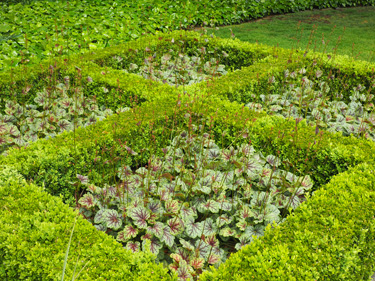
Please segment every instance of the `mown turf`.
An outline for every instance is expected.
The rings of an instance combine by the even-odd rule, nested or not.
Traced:
[[[208,33],[214,33],[217,37],[228,38],[232,36],[231,29],[235,37],[243,41],[256,42],[273,46],[279,46],[285,48],[297,48],[314,50],[324,52],[334,52],[337,48],[337,54],[353,56],[358,59],[375,62],[375,7],[356,7],[354,8],[344,8],[307,11],[282,15],[276,15],[267,17],[242,24],[222,27],[218,30],[214,29],[208,29]]]

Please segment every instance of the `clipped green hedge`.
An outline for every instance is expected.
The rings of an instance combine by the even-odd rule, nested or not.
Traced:
[[[52,196],[36,185],[11,179],[5,183],[0,184],[0,279],[9,281],[14,280],[61,280],[65,255],[71,233],[77,212],[63,203],[60,198]],[[65,280],[72,280],[75,265],[77,264],[77,273],[87,264],[79,276],[79,280],[177,280],[168,274],[168,270],[163,268],[162,264],[155,264],[154,257],[151,253],[140,252],[134,254],[124,248],[111,237],[103,232],[98,231],[86,220],[79,216],[75,224],[65,274]]]
[[[369,280],[369,276],[373,273],[373,265],[375,261],[375,222],[373,217],[375,210],[375,165],[362,164],[332,178],[328,184],[315,192],[313,196],[290,215],[284,223],[272,229],[270,224],[264,236],[256,239],[250,244],[231,256],[228,260],[217,269],[212,268],[212,272],[204,272],[200,279],[204,281],[213,280],[286,280],[290,281],[299,280]]]
[[[201,280],[362,280],[371,274],[375,258],[373,254],[375,247],[375,224],[373,217],[375,210],[375,166],[364,163],[333,178],[330,183],[315,192],[311,198],[300,206],[284,223],[272,229],[268,226],[265,236],[257,239],[240,251],[232,255],[219,269],[203,273]],[[11,178],[0,184],[0,257],[3,262],[0,266],[0,277],[6,280],[55,280],[61,277],[63,260],[76,213],[58,198],[50,195],[37,186]],[[69,256],[66,277],[70,278],[77,260],[79,269],[88,261],[88,265],[81,275],[82,280],[173,280],[160,265],[155,265],[150,254],[130,254],[109,236],[97,230],[88,222],[80,217],[76,224]]]
[[[319,187],[329,181],[331,177],[345,171],[351,167],[365,162],[372,161],[375,154],[375,144],[371,140],[363,139],[359,139],[352,136],[346,138],[339,133],[322,132],[316,136],[315,129],[304,122],[300,122],[297,127],[294,119],[285,119],[279,116],[260,116],[254,120],[251,112],[245,108],[241,111],[237,105],[237,111],[233,105],[230,111],[219,113],[217,117],[217,122],[214,130],[217,132],[217,137],[220,144],[220,134],[225,129],[240,132],[244,126],[242,124],[248,120],[247,126],[252,145],[258,150],[264,151],[266,155],[271,154],[278,155],[283,159],[288,159],[295,167],[297,171],[311,173],[311,176],[315,183],[315,188]],[[224,139],[223,145],[229,145],[233,140],[233,134],[229,133]]]
[[[291,72],[305,68],[307,72],[303,75],[313,81],[317,80],[316,75],[317,70],[323,71],[323,77],[330,89],[330,93],[338,94],[342,92],[344,101],[349,102],[349,94],[352,89],[360,84],[373,92],[375,87],[375,64],[363,61],[356,61],[346,56],[317,53],[303,53],[300,51],[293,51],[280,48],[278,49],[273,49],[268,56],[257,61],[252,65],[244,67],[240,70],[232,72],[218,78],[208,84],[204,82],[191,85],[186,88],[187,91],[203,91],[229,99],[231,101],[236,101],[242,103],[257,102],[257,98],[262,94],[268,94],[274,92],[278,92],[285,83],[284,71],[287,69]],[[271,76],[275,79],[276,83],[270,83]]]
[[[159,32],[155,35],[149,36],[117,46],[104,49],[97,52],[90,52],[83,55],[79,54],[73,55],[68,58],[56,58],[31,67],[21,66],[6,72],[0,73],[0,90],[2,94],[0,98],[0,113],[4,108],[6,99],[16,99],[21,103],[33,103],[36,93],[48,87],[53,88],[56,84],[64,82],[64,77],[69,76],[71,85],[78,84],[83,85],[85,94],[96,95],[99,105],[105,105],[113,110],[122,107],[130,105],[130,98],[138,97],[140,102],[150,99],[154,92],[173,93],[173,89],[167,85],[144,79],[136,75],[124,73],[116,66],[111,61],[114,56],[121,56],[126,67],[131,63],[142,64],[145,57],[156,52],[163,54],[170,49],[181,50],[189,54],[194,54],[198,48],[205,47],[207,52],[214,52],[210,55],[221,54],[223,50],[228,53],[227,57],[222,57],[220,63],[236,69],[253,64],[257,61],[265,58],[272,53],[273,48],[254,44],[246,43],[236,40],[213,38],[195,32],[175,31],[168,34]],[[93,83],[87,81],[88,76],[93,79]],[[108,89],[108,93],[103,93],[103,87]],[[28,92],[24,94],[26,88]]]
[[[167,116],[171,115],[176,103],[175,98],[171,100],[165,97],[160,105],[147,104],[135,112],[124,112],[119,115],[115,114],[100,122],[84,128],[79,128],[73,132],[65,132],[52,139],[42,139],[32,143],[29,147],[15,148],[10,149],[7,156],[0,156],[0,164],[12,166],[28,180],[32,179],[37,186],[44,186],[51,195],[60,195],[71,202],[75,193],[75,187],[70,183],[76,180],[76,174],[89,174],[93,183],[102,184],[112,180],[109,171],[113,171],[113,165],[104,163],[118,156],[117,165],[121,163],[135,166],[134,162],[146,163],[150,152],[148,151],[144,154],[132,158],[121,145],[125,144],[138,152],[143,148],[148,148],[151,138],[149,123],[162,120]],[[159,139],[159,146],[164,144],[163,139]]]
[[[256,149],[262,150],[267,154],[279,155],[282,159],[289,159],[298,169],[312,171],[312,177],[318,186],[327,182],[331,176],[346,170],[350,167],[360,163],[369,161],[375,153],[375,144],[369,140],[350,137],[344,137],[339,133],[330,133],[326,132],[321,136],[315,134],[315,129],[302,122],[298,124],[296,133],[295,121],[252,111],[238,104],[223,100],[216,96],[197,97],[195,104],[187,108],[186,104],[190,103],[192,97],[186,95],[181,97],[179,102],[177,96],[161,97],[152,102],[147,102],[132,111],[114,115],[94,125],[78,129],[74,132],[64,133],[52,139],[37,141],[26,148],[9,150],[8,156],[0,156],[0,165],[7,165],[12,167],[28,180],[32,179],[38,186],[45,186],[46,190],[54,195],[63,195],[65,201],[72,203],[76,188],[70,183],[76,180],[76,174],[89,175],[90,181],[94,184],[100,185],[108,182],[113,183],[113,169],[122,164],[127,164],[133,167],[146,164],[151,153],[160,152],[161,148],[165,147],[170,139],[170,135],[164,133],[163,127],[171,128],[170,123],[165,123],[166,116],[171,120],[181,120],[188,109],[207,117],[211,116],[215,124],[213,131],[216,135],[218,144],[224,147],[230,145],[242,129],[247,128],[251,140]],[[131,157],[122,145],[126,142],[127,146],[138,152],[146,148],[145,152]],[[307,149],[315,140],[318,144],[316,151]],[[223,139],[221,135],[225,129],[228,133]],[[153,143],[151,139],[153,134],[158,141]],[[307,157],[310,168],[303,162]],[[284,133],[283,137],[279,136]]]
[[[139,103],[153,99],[154,93],[174,94],[177,90],[157,82],[146,80],[136,75],[124,73],[121,66],[127,66],[131,63],[141,64],[145,57],[152,55],[156,52],[160,55],[172,48],[176,50],[182,49],[188,53],[194,53],[199,47],[204,47],[215,55],[225,51],[229,56],[222,56],[220,63],[226,65],[228,69],[233,69],[228,74],[216,79],[208,84],[204,82],[186,87],[187,91],[193,90],[208,91],[213,94],[228,98],[229,100],[245,103],[252,101],[252,94],[258,96],[263,93],[271,91],[278,91],[278,87],[282,87],[284,78],[283,73],[285,69],[296,70],[303,67],[307,68],[306,76],[312,80],[317,69],[322,70],[325,77],[335,77],[327,80],[332,93],[344,93],[344,99],[348,100],[347,92],[359,84],[364,85],[367,89],[375,87],[375,64],[361,61],[356,61],[346,56],[310,52],[306,53],[296,50],[288,50],[243,42],[237,40],[213,38],[195,32],[175,31],[168,34],[159,33],[117,46],[81,55],[74,55],[67,59],[60,58],[29,68],[20,67],[8,72],[0,73],[0,90],[3,94],[0,100],[0,112],[4,107],[5,99],[16,97],[18,101],[27,103],[33,100],[36,93],[46,87],[54,87],[51,81],[56,80],[62,82],[64,76],[68,75],[71,79],[71,84],[78,83],[83,85],[85,94],[96,95],[100,105],[105,105],[113,110],[122,107],[133,105],[132,101],[136,96]],[[120,66],[113,64],[113,56],[119,56],[123,59]],[[269,79],[273,75],[279,83],[270,86]],[[33,85],[26,96],[22,92],[28,85]],[[88,76],[94,79],[92,83],[87,81]],[[104,94],[103,87],[107,88],[109,92]]]

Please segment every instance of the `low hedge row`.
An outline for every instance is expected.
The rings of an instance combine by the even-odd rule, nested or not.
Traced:
[[[363,163],[331,179],[330,183],[316,191],[310,199],[299,207],[284,223],[276,227],[268,226],[265,236],[255,240],[251,244],[232,256],[216,270],[212,268],[213,272],[205,272],[200,280],[362,280],[370,275],[375,258],[373,254],[375,247],[375,224],[373,218],[375,210],[375,165]],[[61,277],[63,259],[76,213],[58,198],[50,195],[34,184],[29,184],[21,179],[16,180],[17,172],[11,167],[3,180],[0,172],[0,255],[2,262],[0,266],[0,277],[6,280],[55,280]],[[70,278],[78,258],[78,270],[88,261],[88,266],[80,273],[83,280],[168,280],[173,279],[161,265],[154,264],[150,253],[130,254],[111,237],[97,230],[85,220],[78,218],[71,245],[66,276]],[[8,177],[11,172],[13,176]]]
[[[284,223],[272,229],[270,225],[264,236],[256,239],[250,244],[231,256],[228,260],[217,269],[212,268],[212,272],[208,271],[204,272],[200,279],[201,281],[216,280],[292,280],[368,280],[373,271],[375,243],[375,222],[373,218],[375,210],[375,165],[361,164],[360,165],[332,178],[330,182],[318,191],[305,203],[295,210]]]
[[[373,94],[375,87],[375,65],[364,61],[356,61],[345,56],[336,55],[336,56],[311,52],[306,54],[283,49],[278,49],[271,52],[269,56],[257,61],[252,65],[243,68],[239,71],[231,72],[218,78],[213,82],[208,84],[203,82],[189,86],[185,90],[202,91],[206,91],[212,94],[218,95],[224,98],[246,104],[252,101],[256,102],[258,97],[262,94],[268,94],[279,91],[285,83],[284,71],[288,69],[291,72],[305,68],[306,72],[304,75],[311,81],[325,81],[329,87],[332,94],[343,94],[343,101],[350,102],[349,95],[351,90],[360,84]],[[322,77],[318,79],[316,76],[316,70],[322,71]],[[275,83],[270,83],[271,76],[275,79]]]
[[[157,82],[148,81],[138,76],[121,72],[124,65],[128,66],[131,62],[141,64],[144,58],[151,55],[155,52],[162,54],[170,49],[180,49],[188,53],[202,47],[219,55],[224,50],[229,56],[221,56],[220,63],[227,65],[227,68],[239,69],[212,81],[207,88],[206,82],[186,87],[184,90],[195,89],[206,90],[213,94],[226,97],[230,100],[245,103],[251,101],[251,95],[258,95],[271,91],[277,91],[283,84],[284,78],[283,73],[285,69],[296,70],[305,67],[307,71],[306,76],[313,80],[317,69],[321,70],[332,92],[345,94],[343,99],[348,100],[348,90],[361,84],[368,89],[375,87],[375,65],[366,62],[356,61],[344,56],[336,56],[310,52],[305,54],[298,51],[279,49],[233,40],[208,37],[195,32],[176,31],[169,34],[158,33],[154,36],[150,36],[118,46],[104,49],[99,52],[72,56],[66,61],[59,59],[54,62],[45,63],[37,67],[33,67],[27,70],[21,67],[15,69],[14,72],[0,73],[0,91],[4,92],[0,100],[0,111],[4,109],[4,101],[16,94],[17,101],[27,103],[33,100],[36,93],[46,87],[54,88],[52,81],[63,81],[63,77],[67,75],[71,77],[71,84],[82,84],[86,93],[95,94],[100,105],[105,105],[113,110],[122,107],[131,105],[136,95],[139,103],[152,98],[155,92],[167,94],[174,94],[175,89]],[[122,58],[121,64],[114,65],[113,56],[118,56]],[[279,82],[270,86],[269,79],[272,75]],[[33,85],[26,95],[22,93],[28,85]],[[93,78],[93,82],[86,81],[88,77]],[[102,88],[107,88],[108,92],[104,92]],[[81,81],[76,81],[79,75]]]
[[[113,104],[129,105],[129,97],[137,95],[151,97],[150,91],[169,93],[171,90],[157,82],[153,83],[135,75],[123,73],[121,66],[113,64],[113,56],[120,56],[122,60],[121,65],[127,67],[131,63],[142,64],[145,58],[157,52],[162,55],[172,49],[185,52],[192,55],[197,52],[197,48],[206,47],[207,56],[214,56],[210,52],[221,55],[220,63],[235,69],[250,65],[257,61],[266,57],[272,52],[272,48],[263,46],[225,39],[212,38],[195,32],[176,31],[169,34],[159,33],[117,46],[104,49],[99,52],[91,52],[83,55],[79,54],[66,58],[57,58],[31,67],[21,66],[6,72],[0,73],[0,90],[3,94],[0,98],[0,113],[4,108],[6,99],[16,99],[21,103],[33,103],[36,93],[46,88],[53,89],[55,85],[64,81],[64,76],[70,76],[70,85],[81,84],[85,88],[84,92],[97,95],[100,105],[107,103],[111,96],[116,96],[109,106],[111,109],[115,108]],[[103,87],[108,89],[110,93],[103,93]],[[88,76],[93,78],[93,83],[87,81]],[[228,56],[223,56],[222,51],[227,52]],[[119,69],[114,71],[113,67]]]
[[[62,202],[60,198],[52,196],[35,185],[9,178],[0,184],[0,280],[61,280],[65,255],[77,212]],[[65,280],[72,280],[74,269],[77,264],[76,275],[83,267],[78,280],[176,280],[177,278],[168,274],[168,270],[163,268],[162,264],[155,264],[153,255],[149,252],[132,253],[124,248],[111,237],[103,232],[98,231],[86,220],[79,216],[75,224],[65,272]]]
[[[318,186],[328,181],[331,176],[344,171],[351,166],[370,160],[375,153],[375,144],[369,140],[350,137],[344,137],[339,133],[327,133],[316,135],[315,130],[304,122],[300,122],[297,127],[295,121],[252,111],[238,104],[223,100],[216,96],[196,97],[192,104],[192,97],[187,94],[179,97],[173,96],[155,98],[154,102],[147,102],[131,111],[112,116],[105,120],[89,127],[78,129],[74,132],[64,133],[50,140],[41,140],[21,149],[11,149],[6,156],[0,157],[0,165],[7,165],[13,167],[28,180],[33,180],[35,184],[45,187],[50,194],[57,195],[62,194],[65,200],[72,202],[72,198],[75,192],[75,187],[70,183],[76,179],[76,174],[88,174],[92,183],[100,185],[106,182],[113,182],[112,171],[120,165],[127,164],[133,167],[146,164],[151,153],[160,153],[160,148],[165,147],[171,136],[164,131],[172,126],[170,122],[179,122],[188,111],[199,113],[207,117],[211,116],[215,124],[213,130],[216,136],[218,143],[224,147],[230,145],[236,138],[240,131],[246,129],[255,148],[262,150],[269,154],[279,155],[282,159],[288,159],[297,169],[306,171],[307,167]],[[130,156],[124,146],[125,141],[127,146],[138,152],[145,151],[135,156]],[[226,135],[222,137],[223,131],[227,131]],[[166,118],[170,119],[167,124]],[[317,144],[313,146],[315,140]]]

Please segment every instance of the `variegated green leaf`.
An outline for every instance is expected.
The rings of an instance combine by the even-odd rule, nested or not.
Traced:
[[[203,227],[202,223],[198,222],[190,221],[186,223],[186,227],[185,231],[188,236],[192,238],[195,238],[200,237],[203,232]]]
[[[147,227],[147,222],[150,217],[150,211],[145,208],[141,206],[136,206],[138,207],[133,208],[128,211],[128,216],[133,219],[135,225],[140,228],[146,229]]]
[[[167,200],[169,201],[165,202],[165,210],[167,213],[176,214],[177,216],[180,207],[178,201],[176,200]]]
[[[107,227],[110,228],[114,230],[118,230],[122,225],[122,221],[121,217],[116,210],[106,210],[103,215],[103,218],[105,222]]]
[[[164,224],[160,222],[156,222],[155,224],[147,227],[147,231],[159,238],[161,239],[163,235],[163,233],[165,226]]]
[[[207,236],[211,235],[217,232],[217,227],[215,223],[212,219],[213,218],[207,218],[206,220],[202,222],[203,228],[203,233],[206,237]]]
[[[130,250],[134,253],[135,252],[139,252],[140,250],[140,243],[138,242],[129,241],[126,245],[126,248]]]
[[[169,226],[165,226],[163,229],[163,234],[161,238],[161,241],[165,243],[168,247],[172,247],[174,243],[175,236],[173,235]]]
[[[81,197],[78,202],[81,206],[86,208],[89,209],[95,207],[96,203],[96,200],[92,194],[88,193],[87,193]]]
[[[183,223],[181,219],[176,217],[176,218],[169,219],[167,222],[167,225],[170,227],[172,235],[176,235],[182,232],[184,228],[184,227]]]
[[[194,246],[187,241],[181,238],[179,240],[180,244],[181,242],[182,247],[189,251],[193,251],[195,249]]]

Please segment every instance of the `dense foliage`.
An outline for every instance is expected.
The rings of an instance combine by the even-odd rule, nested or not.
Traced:
[[[82,87],[76,87],[70,90],[69,77],[65,77],[65,84],[58,84],[54,90],[50,91],[39,92],[34,100],[35,104],[22,105],[13,100],[6,101],[5,115],[0,115],[0,153],[6,152],[6,149],[14,145],[18,147],[24,146],[40,138],[45,138],[54,137],[59,133],[66,131],[71,131],[75,128],[82,126],[87,126],[93,124],[98,120],[103,120],[106,116],[114,114],[111,110],[103,108],[100,110],[94,97],[85,97],[82,91]],[[123,111],[128,109],[124,108],[117,111]],[[74,93],[69,96],[68,93]]]
[[[304,68],[291,72],[287,69],[284,73],[285,79],[285,84],[272,94],[261,94],[258,99],[254,94],[253,99],[259,101],[249,103],[245,105],[254,110],[264,110],[271,114],[279,115],[287,118],[292,117],[298,120],[304,119],[311,125],[318,129],[333,132],[341,131],[345,136],[353,135],[370,139],[375,142],[375,128],[374,95],[372,90],[375,85],[374,83],[367,91],[364,86],[358,85],[351,90],[349,96],[350,102],[346,102],[342,94],[332,92],[326,80],[321,77],[323,72],[320,70],[316,71],[314,81],[305,76],[306,70]],[[276,83],[275,78],[271,76],[270,83]]]
[[[197,54],[178,52],[160,52],[160,58],[146,46],[144,61],[130,62],[120,54],[104,57],[101,65],[97,57],[87,63],[82,73],[92,66],[93,75],[83,77],[85,88],[75,83],[82,77],[57,77],[63,82],[35,93],[27,104],[11,99],[5,101],[5,114],[0,116],[0,153],[13,146],[30,145],[25,149],[10,149],[8,156],[0,154],[0,189],[2,206],[0,222],[5,230],[0,231],[0,255],[7,260],[0,266],[0,276],[11,280],[19,278],[57,278],[56,264],[61,262],[61,249],[66,246],[66,233],[74,212],[58,198],[48,195],[39,187],[26,183],[24,179],[34,182],[51,194],[63,196],[71,205],[73,192],[82,216],[96,226],[98,232],[80,217],[77,239],[84,244],[83,255],[93,260],[92,271],[83,273],[88,277],[118,280],[119,276],[144,280],[172,279],[176,275],[181,279],[196,278],[211,265],[220,266],[218,270],[206,274],[203,278],[219,277],[247,280],[249,272],[254,269],[263,281],[273,274],[272,269],[282,264],[283,270],[277,270],[274,276],[284,278],[283,271],[300,273],[296,278],[329,278],[338,273],[344,280],[362,275],[368,270],[373,250],[374,225],[371,221],[374,208],[373,192],[369,190],[374,181],[371,154],[374,150],[374,108],[373,79],[364,71],[357,77],[366,80],[366,86],[353,82],[344,95],[331,90],[322,69],[314,72],[314,78],[305,76],[307,69],[284,71],[287,67],[302,64],[301,60],[294,61],[292,52],[285,63],[282,57],[271,70],[264,66],[276,62],[279,54],[267,50],[248,59],[246,66],[256,61],[263,68],[241,85],[232,73],[248,74],[247,70],[226,71],[222,61],[230,61],[233,53],[240,54],[233,61],[249,56],[244,50],[228,43],[228,50],[224,49],[205,58],[207,38],[202,45]],[[187,27],[201,22],[206,25],[234,22],[275,12],[338,4],[325,1],[270,1],[266,2],[232,1],[145,1],[130,1],[36,2],[24,6],[24,17],[15,13],[20,4],[3,8],[6,20],[0,24],[0,44],[6,52],[0,54],[0,69],[17,63],[76,52],[96,51],[100,48],[135,38],[145,32]],[[222,76],[212,82],[219,88],[228,75],[239,88],[228,90],[244,100],[248,97],[255,100],[246,107],[210,92],[209,83],[191,84],[208,80],[213,76]],[[297,207],[309,197],[313,182],[308,174],[315,172],[326,181],[333,175],[360,163],[356,176],[349,172],[312,198],[315,203],[304,204],[294,212]],[[125,95],[117,74],[135,86],[142,77],[159,82],[146,81],[157,89],[173,89],[169,91],[151,91],[151,97],[138,104],[136,95]],[[37,31],[22,35],[24,25],[34,25],[39,15],[55,9],[60,13],[61,23],[56,20],[53,33],[47,31],[48,24],[37,22]],[[264,87],[262,94],[256,95],[248,89],[238,89],[249,81],[258,88]],[[117,114],[104,105],[110,100],[120,107]],[[112,254],[119,269],[106,270]],[[132,105],[131,109],[119,105],[122,95]],[[99,231],[107,232],[135,255],[131,255],[121,245]],[[153,262],[154,257],[148,251],[155,255],[157,261],[169,266],[170,272]],[[338,272],[326,265],[332,261],[345,272]],[[52,254],[55,265],[45,259],[45,254]],[[359,138],[345,138],[336,130]],[[281,246],[267,253],[269,244]],[[192,115],[199,117],[199,125],[192,122]],[[297,267],[284,269],[290,260]],[[30,88],[25,86],[21,95],[27,96]],[[184,85],[183,89],[161,84]],[[319,265],[311,271],[312,263],[318,260]],[[29,11],[39,11],[29,19]],[[350,183],[344,179],[348,175],[353,176]],[[229,257],[228,267],[221,265]],[[307,229],[299,230],[298,225],[304,225]],[[139,86],[138,93],[143,94],[144,89]],[[263,153],[259,146],[272,153]],[[24,272],[25,263],[30,270]],[[294,211],[290,219],[285,217]],[[267,233],[267,238],[258,238]],[[366,262],[363,268],[357,265]]]
[[[225,65],[219,64],[220,60],[219,58],[212,58],[205,62],[206,48],[204,47],[198,50],[197,55],[191,57],[186,54],[178,53],[178,56],[174,58],[171,56],[175,53],[171,49],[168,53],[164,54],[160,59],[157,57],[157,53],[144,59],[144,64],[139,66],[136,64],[132,63],[123,71],[137,74],[147,79],[158,81],[174,86],[189,85],[203,81],[206,81],[213,77],[219,77],[226,74]],[[112,58],[121,64],[122,57],[116,56]],[[224,51],[223,52],[223,56],[229,56]],[[214,53],[209,51],[207,52]]]
[[[2,21],[0,25],[0,70],[30,61],[34,63],[40,60],[63,54],[65,55],[103,48],[138,38],[144,33],[153,33],[157,30],[170,30],[191,28],[191,26],[232,24],[277,13],[294,12],[307,9],[337,7],[341,6],[374,5],[374,0],[330,0],[301,0],[295,1],[287,0],[281,1],[275,0],[269,1],[193,0],[164,1],[156,0],[129,1],[117,0],[101,1],[97,0],[71,1],[33,1],[23,0],[16,4],[8,4],[15,1],[3,1],[0,17]]]
[[[99,229],[112,235],[134,252],[138,252],[142,242],[142,249],[146,250],[145,241],[150,240],[150,249],[158,258],[160,262],[169,263],[169,267],[176,271],[181,280],[186,280],[200,273],[207,263],[213,265],[224,262],[229,253],[236,251],[253,240],[253,236],[261,236],[267,224],[280,223],[288,212],[296,208],[304,199],[304,194],[313,187],[309,176],[297,176],[279,168],[281,160],[272,155],[265,157],[248,144],[244,144],[236,149],[232,147],[222,149],[216,145],[209,134],[202,132],[203,126],[190,125],[191,132],[184,131],[174,138],[170,146],[162,149],[164,156],[160,158],[152,157],[149,161],[148,166],[139,168],[134,173],[128,165],[119,169],[118,176],[122,181],[116,186],[107,186],[103,188],[88,184],[88,177],[77,175],[82,184],[88,185],[88,192],[79,200],[83,214]]]

